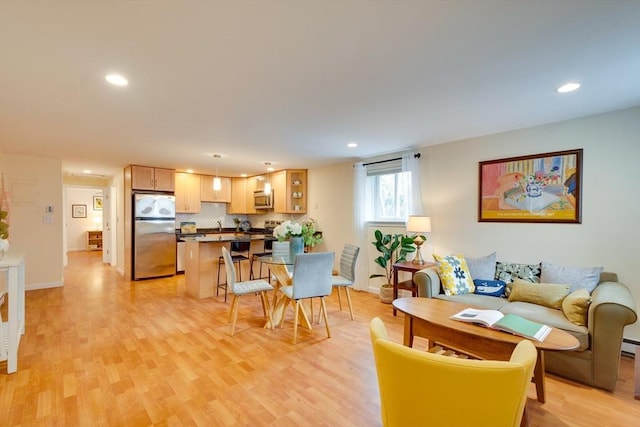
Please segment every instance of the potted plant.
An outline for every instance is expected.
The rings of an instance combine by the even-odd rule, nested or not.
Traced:
[[[386,282],[381,285],[380,293],[381,301],[385,303],[391,303],[393,296],[393,287],[392,283],[393,265],[398,262],[402,262],[406,260],[406,255],[415,251],[413,244],[413,238],[400,234],[390,235],[392,234],[383,234],[380,230],[376,230],[374,235],[376,240],[372,243],[381,254],[374,261],[385,270],[385,274],[373,273],[368,278],[385,277]]]

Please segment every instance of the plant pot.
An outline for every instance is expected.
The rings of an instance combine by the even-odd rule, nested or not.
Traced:
[[[383,284],[380,288],[380,301],[383,303],[388,304],[392,303],[393,299],[393,285],[389,284]]]

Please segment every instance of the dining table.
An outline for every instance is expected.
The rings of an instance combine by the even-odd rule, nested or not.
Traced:
[[[274,294],[272,304],[273,309],[272,316],[275,327],[279,326],[284,316],[287,306],[292,300],[279,292],[280,288],[284,286],[290,286],[292,283],[292,275],[289,270],[295,263],[295,259],[285,256],[264,256],[259,258],[260,261],[268,265],[271,274],[276,280],[274,287]],[[313,311],[312,307],[304,309],[299,321],[300,325],[310,329],[312,328],[309,314],[313,320]],[[271,324],[268,319],[265,327],[270,328]]]

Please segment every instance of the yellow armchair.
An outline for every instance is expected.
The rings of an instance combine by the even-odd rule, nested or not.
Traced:
[[[530,341],[524,339],[515,348],[509,361],[495,361],[460,359],[421,351],[390,341],[383,323],[378,317],[371,320],[370,329],[380,392],[382,423],[386,427],[428,426],[483,427],[520,426],[526,403],[527,394],[536,361],[536,349]]]

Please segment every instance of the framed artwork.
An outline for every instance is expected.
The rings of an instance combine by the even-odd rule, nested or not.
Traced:
[[[72,207],[72,218],[86,218],[87,216],[87,212],[86,205],[77,204],[73,204]]]
[[[546,153],[479,162],[479,187],[478,222],[514,222],[581,223],[582,155],[583,149],[572,150]]]
[[[99,211],[103,210],[103,197],[101,196],[93,196],[93,210],[95,211]]]

